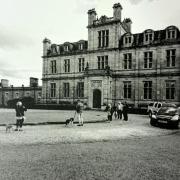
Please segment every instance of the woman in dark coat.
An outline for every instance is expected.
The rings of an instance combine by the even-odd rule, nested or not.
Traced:
[[[123,112],[124,120],[127,121],[128,121],[128,106],[127,102],[124,102],[123,108]]]

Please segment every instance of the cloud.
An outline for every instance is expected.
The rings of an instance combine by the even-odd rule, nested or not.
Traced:
[[[33,40],[29,37],[26,34],[26,36],[21,32],[17,32],[13,30],[8,30],[5,28],[1,26],[0,27],[0,49],[17,49],[24,46],[30,46],[34,44]]]
[[[129,0],[131,4],[134,4],[134,5],[139,4],[141,2],[145,0]],[[152,2],[152,1],[155,1],[155,0],[146,0],[146,1],[149,1]],[[156,1],[158,1],[156,0]]]

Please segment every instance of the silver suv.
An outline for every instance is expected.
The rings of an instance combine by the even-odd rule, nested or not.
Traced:
[[[147,111],[149,115],[150,119],[152,116],[152,114],[156,113],[162,106],[162,103],[160,102],[153,102],[149,104],[148,107]]]

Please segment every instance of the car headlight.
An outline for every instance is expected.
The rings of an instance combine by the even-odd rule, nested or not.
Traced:
[[[153,114],[152,117],[154,119],[156,119],[156,115]]]
[[[171,120],[174,121],[178,121],[179,120],[179,116],[178,115],[174,115]]]

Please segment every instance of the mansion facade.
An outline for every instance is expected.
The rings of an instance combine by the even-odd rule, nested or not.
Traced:
[[[141,106],[145,106],[150,102],[155,101],[172,102],[180,105],[180,32],[178,28],[174,26],[170,26],[162,30],[156,30],[148,29],[141,33],[135,34],[131,34],[131,27],[132,23],[131,18],[121,19],[122,7],[119,2],[113,5],[113,17],[102,16],[98,19],[95,9],[88,10],[88,41],[82,40],[75,42],[66,42],[62,44],[52,44],[50,40],[46,38],[43,41],[43,57],[42,92],[42,103],[47,104],[59,104],[64,101],[75,102],[79,99],[83,101],[86,106],[90,108],[100,108],[109,103],[115,103],[119,101],[124,101],[136,107]]]

